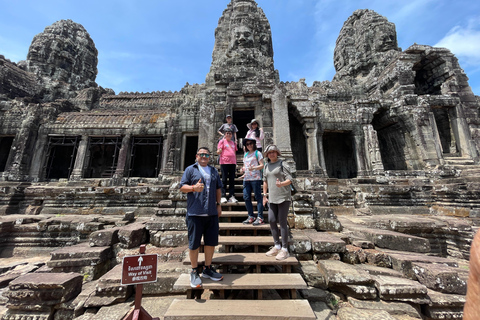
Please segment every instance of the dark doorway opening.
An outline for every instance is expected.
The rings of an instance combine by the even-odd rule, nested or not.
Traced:
[[[308,170],[308,160],[306,138],[304,134],[303,126],[294,114],[291,108],[289,108],[289,123],[290,131],[291,147],[297,170]]]
[[[413,71],[415,71],[415,77],[414,81],[415,87],[415,94],[420,95],[438,95],[442,94],[441,89],[441,85],[445,82],[446,76],[446,65],[445,61],[441,57],[430,55],[425,57],[413,67]]]
[[[391,118],[388,117],[385,110],[383,110],[373,116],[372,125],[377,132],[379,147],[383,165],[385,170],[407,170],[407,164],[405,155],[406,149],[406,143],[404,130],[398,122],[394,122]]]
[[[5,137],[0,137],[0,172],[6,171],[5,170],[11,148],[13,143],[14,137],[15,136],[3,136]]]
[[[161,164],[161,158],[163,147],[163,139],[159,136],[154,137],[133,137],[131,143],[131,150],[129,170],[129,177],[146,177],[153,178],[158,176]]]
[[[357,168],[354,150],[354,143],[353,134],[350,132],[324,132],[323,137],[323,144],[327,174],[331,178],[345,179],[354,178],[357,176]]]
[[[68,137],[70,136],[54,137],[49,137],[46,166],[46,179],[54,179],[69,178],[72,172],[76,158],[80,137],[78,136]]]
[[[237,137],[239,140],[245,138],[246,135],[249,129],[246,125],[250,123],[252,119],[255,119],[255,114],[253,109],[250,110],[239,110],[233,111],[233,122],[237,127],[239,131],[237,133]],[[261,126],[262,128],[262,124],[258,124]]]
[[[445,154],[448,154],[452,156],[459,156],[459,154],[454,133],[451,125],[450,108],[433,108],[433,112],[439,136],[444,155]]]
[[[85,175],[86,178],[111,178],[115,172],[117,164],[119,151],[121,147],[121,137],[90,137],[89,142],[89,154],[90,156],[89,165]]]
[[[198,136],[186,136],[185,153],[183,170],[184,170],[190,165],[194,164],[196,160],[196,156],[198,145]]]

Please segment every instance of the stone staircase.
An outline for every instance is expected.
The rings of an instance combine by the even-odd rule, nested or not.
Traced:
[[[220,225],[219,247],[213,258],[212,263],[217,266],[224,276],[222,281],[216,282],[209,279],[202,279],[203,285],[202,289],[191,289],[190,284],[190,274],[182,274],[174,285],[174,289],[187,291],[187,299],[175,299],[165,314],[164,320],[197,319],[201,318],[210,319],[292,319],[300,320],[317,319],[308,301],[297,298],[297,290],[307,289],[307,284],[301,275],[297,273],[291,273],[293,267],[299,264],[298,260],[294,257],[290,257],[282,261],[264,255],[273,242],[268,224],[257,226],[245,225],[240,222],[248,216],[243,202],[238,203],[226,203],[222,205],[222,215]],[[241,189],[242,180],[236,178],[236,199],[242,199]],[[204,265],[204,256],[200,252],[199,259],[199,265]],[[183,261],[183,265],[191,265],[188,257]]]

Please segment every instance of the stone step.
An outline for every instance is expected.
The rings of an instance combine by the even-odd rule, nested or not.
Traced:
[[[259,246],[265,246],[267,247],[275,245],[272,236],[219,236],[219,244],[225,246],[225,252],[230,252],[230,246],[254,246],[254,252],[259,252]],[[291,243],[291,239],[289,239],[290,244]]]
[[[245,202],[241,201],[242,199],[243,201],[242,197],[237,197],[236,195],[237,200],[239,200],[239,202],[237,203],[229,203],[231,202],[223,203],[221,204],[222,208],[237,207],[245,207]],[[257,205],[257,201],[252,201],[252,204],[255,209]]]
[[[282,266],[285,272],[289,273],[292,266],[298,265],[298,260],[294,257],[290,256],[290,257],[284,260],[278,260],[274,257],[270,257],[265,255],[265,253],[215,253],[213,257],[212,264],[217,265],[226,266],[230,265],[243,266],[256,266],[257,273],[261,271],[261,266]],[[198,259],[198,265],[204,265],[204,254],[200,252]],[[190,265],[190,259],[188,255],[183,261],[183,265]]]
[[[186,320],[209,319],[215,320],[234,319],[242,320],[265,319],[271,319],[280,320],[284,319],[295,320],[315,320],[316,316],[307,300],[270,300],[267,302],[259,300],[195,300],[191,299],[185,300],[175,299],[166,312],[164,318],[166,320]]]
[[[219,225],[220,230],[242,230],[240,231],[249,230],[270,230],[270,226],[269,224],[257,225],[250,224],[236,223],[224,223],[220,222]]]
[[[259,274],[248,273],[246,274],[224,274],[224,277],[222,281],[214,281],[210,279],[202,278],[202,289],[216,290],[220,290],[220,297],[225,297],[224,290],[257,290],[257,298],[261,299],[262,295],[262,290],[272,289],[275,290],[290,290],[292,300],[296,298],[296,290],[307,289],[307,285],[301,275],[296,273],[269,273]],[[175,283],[173,287],[174,290],[187,290],[187,297],[193,298],[192,289],[190,285],[190,274],[182,274]]]

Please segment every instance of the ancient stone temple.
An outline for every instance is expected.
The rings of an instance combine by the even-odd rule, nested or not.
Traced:
[[[146,242],[167,262],[182,260],[185,256],[186,235],[184,221],[186,198],[177,188],[183,170],[194,161],[197,146],[216,147],[218,129],[227,114],[233,114],[240,138],[245,136],[250,119],[257,118],[265,133],[264,146],[275,143],[296,176],[297,193],[289,219],[293,240],[291,249],[300,263],[297,267],[310,288],[301,294],[312,304],[326,302],[340,319],[349,319],[347,314],[387,309],[385,300],[412,307],[408,314],[413,318],[444,319],[461,317],[466,285],[469,251],[480,213],[480,98],[474,95],[456,57],[447,49],[415,44],[404,50],[398,47],[395,25],[379,14],[367,9],[357,10],[345,21],[337,40],[333,58],[336,74],[330,82],[320,78],[309,87],[304,80],[284,83],[274,65],[273,38],[267,17],[254,0],[231,0],[216,26],[211,68],[203,84],[189,84],[175,92],[117,93],[96,84],[98,50],[84,27],[70,20],[59,20],[34,37],[25,61],[14,63],[0,55],[0,257],[51,253],[51,260],[39,270],[53,275],[51,290],[58,291],[57,282],[78,284],[82,273],[86,289],[90,280],[98,282],[90,295],[62,287],[77,304],[52,297],[51,303],[36,309],[37,301],[21,302],[23,291],[42,279],[31,275],[39,266],[25,270],[27,279],[6,276],[8,309],[2,319],[35,316],[39,319],[68,319],[93,314],[101,307],[127,301],[133,290],[122,289],[116,276],[120,257]],[[179,293],[166,281],[149,288],[150,295]],[[162,264],[165,279],[177,269]],[[343,282],[333,275],[344,274]],[[0,268],[7,273],[15,268]]]

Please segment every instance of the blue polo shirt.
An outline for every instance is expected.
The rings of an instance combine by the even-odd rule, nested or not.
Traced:
[[[222,188],[222,183],[217,170],[214,167],[210,166],[210,184],[209,188],[205,187],[202,192],[191,192],[187,193],[187,216],[212,215],[216,215],[218,214],[216,206],[216,190]],[[180,188],[184,185],[194,185],[201,179],[202,183],[206,184],[204,177],[199,168],[199,164],[196,163],[188,167],[187,167],[182,177],[180,184]],[[206,191],[210,189],[210,193]]]

